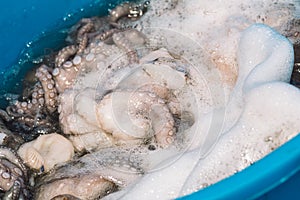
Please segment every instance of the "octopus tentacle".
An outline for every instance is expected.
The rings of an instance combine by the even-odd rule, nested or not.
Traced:
[[[79,71],[79,67],[78,66],[81,62],[81,56],[78,55],[74,57],[73,62],[69,61],[67,61],[61,66],[63,67],[56,68],[52,71],[52,75],[53,75],[55,81],[55,85],[58,92],[61,93],[66,89],[72,86],[77,75]]]
[[[130,11],[131,7],[131,4],[128,2],[126,2],[122,4],[117,6],[113,9],[110,12],[110,14],[109,19],[110,17],[110,22],[114,23],[118,21],[119,19],[128,15]]]
[[[12,119],[11,118],[6,111],[5,111],[1,109],[0,110],[0,118],[3,120],[0,120],[0,121],[4,120],[4,121],[8,122]]]
[[[77,53],[78,49],[76,45],[71,45],[66,47],[65,47],[59,51],[55,59],[55,65],[56,67],[60,67],[63,63],[67,61],[69,58]]]
[[[102,33],[97,35],[95,38],[97,40],[105,41],[106,40],[111,37],[112,37],[112,35],[121,31],[120,29],[114,28],[109,30],[108,30]]]
[[[63,199],[60,197],[66,197],[66,195],[72,199],[76,200],[81,199],[96,199],[94,198],[100,199],[107,194],[107,192],[115,188],[115,184],[109,180],[105,179],[100,175],[88,173],[84,174],[80,174],[73,177],[64,178],[60,178],[47,183],[42,185],[38,188],[39,192],[36,196],[36,199],[52,199],[50,200]],[[87,187],[91,188],[97,188],[93,190],[89,189],[81,189]],[[61,188],[58,190],[54,190],[51,188],[57,188]]]
[[[97,106],[97,115],[100,126],[105,131],[112,134],[117,139],[122,139],[130,140],[142,137],[148,137],[153,135],[160,146],[164,148],[168,147],[174,141],[174,119],[165,101],[155,94],[150,92],[141,92],[139,91],[131,93],[126,91],[114,92],[105,95],[104,97]],[[122,115],[122,113],[113,113],[112,106],[121,110],[128,109],[128,116],[118,116],[114,119],[116,115]],[[118,117],[123,118],[120,122]],[[116,100],[121,98],[123,100]]]
[[[0,145],[0,158],[4,158],[6,159],[20,168],[22,171],[26,180],[27,180],[27,169],[23,162],[23,161],[19,155],[13,150],[7,147]]]
[[[49,68],[45,65],[43,64],[37,69],[36,76],[39,80],[41,83],[44,93],[45,105],[47,109],[50,113],[52,113],[56,110],[57,98],[57,91],[55,87],[55,83],[53,79],[51,73],[50,75]]]
[[[88,38],[87,34],[84,34],[78,41],[78,49],[77,53],[80,53],[84,52],[84,51],[87,46],[88,42]]]
[[[84,25],[80,27],[80,28],[77,33],[77,41],[81,40],[81,36],[82,37],[87,33],[91,31],[94,27],[94,25],[93,21],[89,18],[85,18],[81,20],[81,23],[84,23]]]
[[[117,46],[125,51],[128,57],[129,61],[129,63],[138,63],[139,61],[138,56],[136,51],[130,42],[125,36],[125,34],[124,32],[120,32],[118,33],[114,33],[112,37],[114,42]]]
[[[21,120],[27,122],[34,120],[40,112],[40,108],[44,106],[45,101],[44,97],[44,93],[45,93],[40,82],[39,82],[35,84],[33,89],[31,93],[31,99],[27,99],[26,101],[19,102],[21,101],[15,101],[12,105],[7,107],[6,110],[8,116],[19,119],[23,119]]]
[[[85,49],[87,47],[88,41],[88,33],[94,28],[94,24],[92,20],[89,18],[85,18],[80,21],[83,23],[84,23],[78,31],[77,33],[77,37],[78,49],[77,53],[82,53]]]
[[[133,20],[136,20],[142,16],[146,12],[148,7],[150,3],[150,1],[146,1],[145,3],[141,4],[137,4],[126,2],[122,4],[117,6],[113,9],[110,12],[110,21],[112,24],[116,23],[119,19],[123,17],[127,17]]]
[[[152,93],[156,95],[160,98],[164,100],[168,106],[170,111],[173,115],[177,115],[180,116],[181,114],[181,107],[180,103],[176,97],[171,91],[170,89],[163,85],[157,84],[147,84],[139,88],[139,91],[144,92],[148,92]]]
[[[36,83],[33,90],[31,94],[31,102],[33,106],[33,109],[37,109],[38,107],[43,106],[45,102],[44,101],[44,92],[41,82],[37,82],[39,83]]]
[[[13,185],[9,190],[5,192],[5,194],[3,198],[3,200],[17,200],[21,199],[19,198],[21,194],[21,186],[20,182],[16,180]]]
[[[129,108],[129,114],[135,117],[135,118],[139,118],[143,119],[148,118],[147,120],[151,119],[151,125],[154,132],[154,135],[158,144],[164,148],[170,145],[174,140],[174,120],[172,115],[165,101],[155,94],[150,92],[135,92],[132,96],[130,101]],[[164,123],[162,124],[155,124],[158,120],[153,118],[159,118],[159,121]]]

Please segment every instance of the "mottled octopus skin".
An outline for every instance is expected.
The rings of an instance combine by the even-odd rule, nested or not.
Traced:
[[[174,140],[174,120],[172,114],[169,109],[164,100],[155,94],[150,92],[142,92],[136,91],[130,95],[130,97],[128,100],[128,114],[134,125],[138,126],[140,128],[144,129],[145,133],[140,137],[148,137],[153,135],[156,139],[158,145],[164,148],[168,147]],[[109,105],[116,106],[118,103],[114,101],[114,93],[110,93],[103,98],[100,102],[97,108],[97,114],[99,122],[101,128],[107,132],[111,133],[116,139],[120,138],[121,139],[129,140],[136,139],[134,135],[130,135],[130,133],[124,133],[118,128],[114,128],[120,126],[116,123],[115,127],[108,126],[105,124],[111,124],[106,121],[107,117],[106,115],[114,115],[114,113],[108,113],[104,112]],[[159,118],[163,125],[157,126],[150,121],[155,121],[153,117]],[[155,112],[155,107],[159,108],[159,112]],[[116,92],[120,94],[121,93],[125,94],[129,92]],[[154,115],[152,115],[154,111]]]
[[[136,48],[137,48],[145,44],[146,42],[146,37],[140,32],[134,29],[126,29],[128,30],[121,31],[113,34],[112,37],[112,38],[114,42],[120,49],[124,50],[128,57],[129,61],[130,64],[134,63],[138,63],[139,61]]]
[[[34,87],[31,92],[31,98],[21,102],[19,101],[15,101],[13,104],[13,105],[7,107],[6,110],[8,116],[17,118],[21,117],[27,118],[34,118],[36,115],[40,107],[43,107],[45,102],[44,97],[44,91],[41,82],[39,82],[35,84]]]
[[[59,67],[72,56],[76,54],[78,50],[78,47],[75,45],[72,45],[65,47],[59,51],[55,59],[55,66],[58,67]]]
[[[120,29],[114,28],[109,30],[108,30],[102,33],[97,35],[95,38],[96,39],[100,39],[98,40],[104,41],[111,37],[112,37],[112,35],[121,31]]]
[[[133,20],[136,20],[142,16],[147,10],[147,8],[150,3],[150,1],[147,1],[143,4],[137,4],[126,2],[117,6],[113,9],[110,12],[110,21],[112,24],[116,23],[119,19],[123,17],[127,17]]]
[[[72,87],[72,86],[77,75],[79,71],[79,67],[74,65],[73,64],[71,61],[66,61],[61,67],[55,68],[52,72],[53,77],[54,75],[55,84],[56,88],[59,93],[63,93],[66,89]]]
[[[114,184],[111,182],[106,180],[99,175],[89,174],[84,175],[78,175],[77,177],[69,178],[64,178],[50,182],[41,186],[38,190],[39,190],[38,194],[35,198],[36,200],[53,199],[58,199],[61,197],[71,197],[71,199],[94,199],[100,197],[100,198],[106,195],[110,188],[114,188]],[[53,188],[57,188],[57,190],[53,190]],[[97,188],[97,190],[94,189]]]
[[[32,110],[35,111],[45,107],[49,113],[55,112],[60,104],[57,98],[67,90],[72,88],[80,71],[82,66],[85,66],[86,62],[92,62],[97,55],[89,54],[89,46],[91,42],[97,40],[103,42],[109,39],[113,42],[112,47],[116,49],[117,47],[126,53],[129,63],[138,63],[139,59],[136,48],[145,44],[146,40],[145,36],[140,32],[134,29],[128,29],[124,30],[113,28],[97,35],[92,33],[94,26],[93,21],[89,19],[85,19],[81,21],[82,24],[78,30],[76,40],[73,45],[68,46],[60,50],[55,59],[55,69],[51,68],[43,64],[37,69],[36,76],[39,82],[35,85],[29,101],[19,102],[15,105],[15,111],[21,118],[24,114],[32,114]],[[152,126],[151,135],[160,147],[165,148],[169,146],[174,140],[175,131],[174,126],[173,112],[166,103],[169,91],[162,87],[145,87],[140,91],[133,92],[131,96],[131,101],[128,114],[135,119],[145,127],[149,125]],[[129,5],[125,4],[116,8],[111,14],[111,22],[116,22],[122,17],[127,16],[128,18],[135,19],[139,17],[144,13],[147,3],[142,6]],[[107,180],[100,176],[94,181],[91,180],[96,177],[92,174],[91,176],[82,175],[82,178],[88,181],[98,182],[99,191],[103,190],[100,195],[105,195],[106,189],[114,186],[111,180]],[[67,188],[66,191],[59,191],[51,196],[51,199],[69,198],[74,199],[82,198],[80,192]],[[12,197],[12,199],[21,198],[23,185],[15,181],[6,194],[6,198]],[[55,183],[53,182],[48,194],[53,191],[53,184],[56,188],[62,184],[69,188],[70,180],[75,187],[78,181],[76,177],[68,177],[64,180],[59,180]],[[163,121],[163,125],[158,126],[150,122],[153,113],[158,114],[160,119]],[[106,103],[107,95],[99,103],[99,107]],[[140,170],[134,166],[128,165],[130,170],[135,169],[136,172]],[[22,161],[21,170],[25,172],[25,167]],[[99,122],[105,130],[105,124]],[[159,112],[154,112],[157,111],[155,107],[159,108]],[[120,135],[113,139],[118,140]],[[11,154],[5,154],[5,158]],[[46,192],[49,189],[44,188]],[[27,176],[26,172],[23,176]],[[83,187],[88,189],[88,186]],[[125,162],[124,166],[127,166]],[[84,199],[84,193],[82,197]]]
[[[55,83],[52,76],[49,71],[49,68],[45,65],[43,65],[37,69],[36,76],[39,80],[42,85],[44,92],[45,105],[47,109],[50,113],[52,113],[56,110],[57,102],[56,103],[57,97],[57,91],[55,87]]]
[[[22,160],[18,155],[18,154],[11,149],[8,148],[3,146],[0,146],[0,186],[1,190],[6,192],[5,193],[3,199],[12,200],[17,200],[22,199],[29,200],[29,192],[26,185],[28,180],[27,174],[27,170]]]
[[[4,158],[8,160],[20,168],[24,174],[25,178],[27,178],[27,169],[23,162],[23,161],[15,151],[11,149],[4,146],[0,146],[0,158]]]
[[[87,18],[85,18],[81,20],[81,23],[84,23],[84,25],[82,25],[78,31],[77,36],[78,49],[77,53],[82,53],[84,51],[88,44],[88,34],[94,27],[94,25],[91,19]]]
[[[113,40],[116,45],[125,51],[125,52],[129,58],[129,62],[132,63],[136,63],[138,62],[138,58],[136,50],[131,45],[128,39],[127,40],[124,34],[125,33],[120,32],[112,35]]]
[[[94,25],[91,19],[89,18],[85,18],[83,19],[79,22],[85,24],[81,26],[77,33],[77,41],[80,41],[81,40],[81,36],[82,38],[85,34],[90,32],[94,27]]]

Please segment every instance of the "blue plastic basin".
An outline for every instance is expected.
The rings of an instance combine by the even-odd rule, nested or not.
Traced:
[[[26,44],[39,36],[41,33],[50,29],[59,29],[65,24],[71,24],[78,20],[81,16],[91,16],[106,12],[109,4],[116,1],[86,0],[21,0],[1,1],[0,14],[0,58],[1,62],[0,65],[1,77],[7,71],[11,70],[12,64],[16,63],[21,52],[26,48]],[[278,199],[299,199],[300,189],[300,135],[275,151],[246,169],[226,179],[203,190],[194,193],[180,199]]]

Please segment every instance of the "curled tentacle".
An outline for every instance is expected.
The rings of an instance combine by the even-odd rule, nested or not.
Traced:
[[[59,51],[55,59],[55,66],[58,67],[59,67],[65,62],[72,56],[76,54],[78,50],[77,46],[73,45],[71,45],[66,47],[65,47]]]
[[[88,42],[88,33],[94,28],[94,24],[92,20],[89,18],[85,18],[80,21],[85,24],[81,26],[77,33],[77,37],[78,49],[77,53],[82,53],[87,46]]]
[[[30,127],[37,125],[37,123],[43,123],[43,122],[36,120],[40,117],[42,110],[42,109],[45,103],[44,95],[45,93],[42,86],[40,82],[39,82],[34,85],[33,91],[32,89],[31,94],[29,98],[22,102],[18,101],[13,102],[13,105],[8,106],[6,109],[7,115],[22,123],[26,124]]]
[[[139,61],[137,53],[133,46],[130,42],[126,37],[124,32],[120,32],[118,33],[114,33],[112,37],[114,42],[117,46],[125,51],[129,59],[129,62],[132,63],[137,63]]]
[[[122,30],[114,28],[109,30],[108,30],[102,33],[97,35],[95,38],[97,40],[105,41],[106,40],[111,37],[112,37],[112,35],[121,31]]]
[[[1,122],[3,120],[7,122],[9,122],[11,120],[11,116],[9,116],[7,112],[1,109],[0,110],[0,118],[2,119]]]
[[[23,162],[23,161],[19,155],[13,150],[9,148],[4,146],[0,146],[0,158],[2,158],[6,159],[17,166],[21,169],[24,175],[25,179],[26,181],[27,179],[27,169]]]
[[[129,29],[124,31],[113,34],[112,38],[113,38],[114,43],[120,48],[122,49],[127,53],[128,57],[130,63],[138,63],[139,61],[136,49],[137,48],[145,44],[146,42],[146,38],[144,34],[134,29]]]
[[[69,61],[67,61],[60,67],[55,68],[52,72],[52,74],[54,77],[56,88],[59,93],[61,93],[66,89],[73,86],[74,81],[79,71],[81,62],[81,56],[78,55],[74,57],[73,62]]]
[[[78,42],[78,49],[77,53],[81,53],[84,52],[84,51],[87,46],[88,42],[88,38],[87,34],[84,34],[80,39]]]
[[[35,110],[39,107],[44,105],[45,101],[44,96],[45,91],[44,93],[43,87],[41,83],[42,82],[37,82],[39,83],[36,83],[33,90],[31,94],[31,104],[33,105],[32,109]]]
[[[97,107],[97,118],[102,129],[111,134],[117,139],[125,140],[145,138],[154,136],[158,144],[164,148],[170,145],[174,139],[174,120],[170,111],[164,100],[155,95],[154,93],[137,91],[132,93],[128,92],[114,92],[107,95],[101,100]]]
[[[40,82],[44,91],[45,106],[50,113],[52,113],[56,110],[57,102],[57,91],[55,87],[55,83],[53,79],[51,73],[50,75],[49,68],[45,65],[41,65],[37,70],[36,75]]]
[[[5,194],[3,198],[3,200],[18,200],[23,198],[19,198],[21,194],[21,186],[20,182],[16,180],[13,185],[9,190],[5,192]]]
[[[85,24],[81,26],[77,33],[77,41],[80,41],[81,40],[81,36],[82,37],[87,33],[88,33],[94,28],[94,24],[92,20],[89,18],[85,18],[80,21]]]
[[[10,159],[11,155],[7,154],[2,157],[1,155],[0,162],[0,187],[2,192],[5,192],[3,197],[2,195],[2,199],[9,200],[29,200],[30,196],[29,189],[27,185],[27,180],[29,180],[25,177],[26,173],[21,169],[19,165],[15,163]]]
[[[143,123],[149,123],[149,118],[151,123],[151,127],[157,142],[160,145],[164,148],[170,145],[174,140],[174,120],[172,115],[165,101],[158,96],[154,93],[148,92],[135,92],[131,97],[129,103],[129,114],[134,118],[142,119]],[[147,119],[147,121],[143,119]]]
[[[126,2],[122,4],[117,6],[113,9],[110,12],[110,22],[112,23],[116,23],[119,19],[123,17],[128,16],[129,12],[131,8],[131,4],[128,2]]]
[[[28,116],[29,117],[34,117],[36,113],[36,109],[40,106],[43,106],[44,104],[44,90],[41,88],[37,88],[36,87],[37,91],[33,93],[31,101],[29,98],[29,100],[20,102],[21,101],[15,101],[13,104],[13,105],[7,107],[6,110],[9,116],[16,117],[16,118]]]

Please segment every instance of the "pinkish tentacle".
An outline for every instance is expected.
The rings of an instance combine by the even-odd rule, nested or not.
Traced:
[[[76,54],[78,50],[77,46],[73,45],[65,47],[59,51],[55,59],[55,66],[58,67],[59,67],[65,62],[72,56]]]
[[[95,38],[96,40],[100,40],[102,41],[106,40],[111,37],[112,37],[112,35],[121,31],[122,30],[114,28],[109,30],[108,30],[102,33],[97,35]]]
[[[129,61],[129,63],[138,63],[139,61],[138,56],[136,51],[129,40],[126,37],[124,32],[120,32],[118,33],[114,33],[112,37],[114,42],[117,46],[125,51],[128,57]]]
[[[85,18],[80,21],[85,24],[79,28],[81,29],[78,30],[77,37],[77,41],[80,41],[81,40],[81,36],[82,37],[87,33],[88,33],[94,28],[94,24],[92,20],[89,18]]]
[[[92,20],[89,18],[85,18],[81,20],[82,23],[86,23],[85,24],[81,26],[81,27],[78,31],[77,35],[78,51],[77,53],[82,53],[87,46],[88,42],[88,33],[94,28],[94,24]]]
[[[147,119],[148,122],[145,121],[144,123],[148,123],[150,122],[157,142],[161,147],[165,148],[169,146],[174,140],[174,120],[172,115],[165,101],[155,94],[150,92],[134,92],[130,99],[129,109],[129,114],[136,118],[143,119]]]
[[[80,38],[81,39],[77,41],[79,42],[78,45],[78,49],[77,53],[83,53],[88,44],[88,38],[87,34],[85,34]]]
[[[31,93],[31,99],[27,99],[26,101],[15,101],[13,104],[13,105],[7,107],[6,110],[9,116],[16,117],[23,117],[27,118],[27,116],[31,117],[31,118],[35,116],[39,107],[45,106],[44,105],[44,101],[45,103],[44,96],[44,91],[40,82],[39,82],[35,84],[33,89]]]
[[[150,3],[150,1],[146,1],[145,3],[141,4],[137,4],[126,2],[122,4],[117,6],[113,9],[110,12],[110,22],[113,24],[115,24],[119,19],[123,17],[127,17],[131,19],[132,20],[136,20],[142,16],[143,16],[147,9]]]
[[[114,23],[118,21],[119,19],[123,17],[128,16],[129,13],[131,8],[131,4],[128,2],[126,2],[122,4],[117,6],[112,10],[110,12],[110,22]]]
[[[103,130],[111,134],[117,140],[133,140],[150,137],[154,137],[158,145],[164,148],[168,147],[174,140],[175,132],[174,128],[175,122],[166,102],[156,95],[150,92],[142,92],[138,91],[134,92],[121,91],[119,92],[113,92],[105,95],[98,105],[97,108],[97,117],[100,125]],[[127,110],[128,112],[116,114],[113,108],[114,106],[121,110]]]
[[[74,57],[73,62],[69,61],[65,62],[62,66],[63,67],[56,68],[52,71],[52,75],[53,75],[55,81],[55,85],[58,92],[61,93],[72,86],[77,75],[79,71],[79,66],[74,65],[80,63],[81,57],[79,56],[75,56],[75,58]],[[75,64],[74,63],[74,59],[76,61]]]
[[[36,76],[39,80],[41,83],[44,93],[45,105],[47,109],[50,113],[52,113],[56,110],[57,104],[57,91],[55,87],[55,83],[53,79],[51,73],[50,75],[49,69],[46,65],[42,65],[37,69]]]

